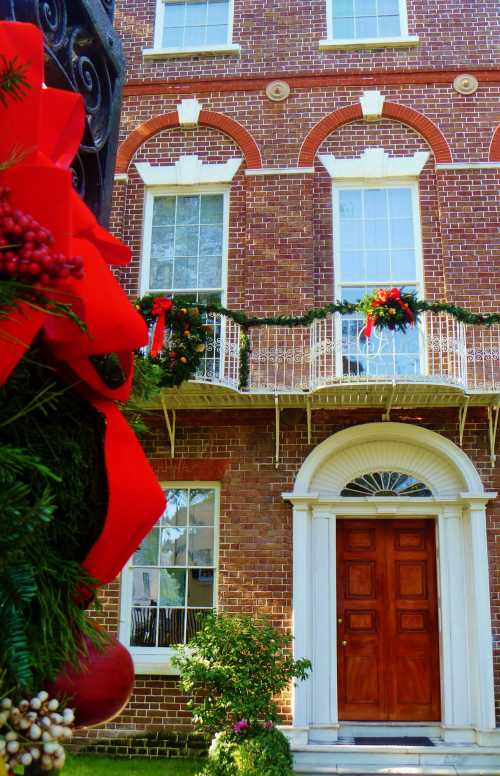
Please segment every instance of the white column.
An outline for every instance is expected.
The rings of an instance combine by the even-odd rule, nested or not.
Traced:
[[[338,724],[337,705],[336,629],[336,521],[331,509],[314,507],[312,522],[312,633],[313,643],[312,704],[312,724],[328,729]],[[336,732],[328,730],[329,740],[336,737]]]
[[[307,504],[295,504],[293,511],[293,632],[294,638],[293,649],[295,659],[306,658],[312,660],[312,618],[311,595],[311,523],[310,510]],[[311,709],[312,681],[310,677],[307,681],[296,683],[293,692],[293,724],[295,728],[305,728],[309,726],[311,719]]]
[[[473,725],[479,731],[487,731],[495,729],[493,654],[490,593],[489,582],[485,501],[479,501],[470,503],[467,509],[466,529],[469,575],[469,608],[470,612],[469,629],[471,648],[472,701]]]
[[[467,614],[467,582],[465,572],[464,537],[462,509],[458,506],[444,508],[438,519],[438,564],[440,607],[441,644],[440,657],[442,698],[442,723],[445,728],[462,728],[472,725],[471,713],[468,638],[469,625]]]

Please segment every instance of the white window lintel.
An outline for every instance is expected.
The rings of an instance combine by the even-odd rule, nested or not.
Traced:
[[[417,151],[412,156],[398,157],[392,157],[382,148],[367,148],[359,158],[339,159],[332,155],[319,154],[319,158],[332,179],[355,179],[359,180],[389,178],[415,178],[419,176],[430,155],[428,151]]]
[[[154,166],[147,162],[136,162],[136,168],[141,178],[146,186],[191,185],[222,183],[230,183],[237,172],[243,160],[239,158],[230,159],[223,163],[205,163],[195,155],[191,156],[181,156],[174,165],[162,166]]]
[[[319,41],[319,49],[324,51],[340,49],[362,49],[385,48],[393,48],[400,47],[404,48],[418,46],[419,44],[419,36],[402,35],[403,36],[369,38],[332,39],[334,38],[324,39]]]

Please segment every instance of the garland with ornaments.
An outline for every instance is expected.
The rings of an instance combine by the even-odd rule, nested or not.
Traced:
[[[363,296],[358,302],[338,301],[324,306],[310,309],[301,315],[256,316],[241,310],[231,310],[217,303],[204,304],[189,302],[160,294],[148,294],[136,301],[135,306],[145,319],[152,334],[152,344],[148,354],[138,356],[159,366],[161,370],[160,387],[177,386],[193,377],[196,372],[211,335],[212,327],[202,322],[206,314],[221,314],[240,325],[239,378],[240,390],[248,387],[251,344],[249,333],[252,328],[264,326],[306,326],[336,313],[343,315],[363,314],[366,322],[359,336],[370,337],[374,330],[387,330],[404,332],[418,323],[419,315],[426,311],[434,314],[447,313],[461,323],[488,327],[500,323],[500,312],[490,313],[476,313],[456,305],[443,301],[432,302],[420,299],[413,293],[397,288],[385,289],[381,288]]]

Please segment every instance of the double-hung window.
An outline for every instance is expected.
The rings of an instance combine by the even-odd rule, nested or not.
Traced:
[[[168,672],[169,648],[176,644],[186,643],[196,633],[205,614],[213,609],[216,603],[217,533],[218,525],[219,493],[218,485],[203,483],[173,483],[165,487],[167,507],[157,524],[139,546],[122,573],[122,589],[121,640],[131,651],[138,669],[143,672]]]
[[[327,0],[328,38],[320,42],[320,48],[324,49],[335,48],[349,48],[387,46],[405,46],[418,44],[418,37],[408,35],[408,22],[406,0]]]
[[[347,184],[336,184],[333,190],[334,212],[334,246],[336,298],[356,302],[365,294],[380,288],[398,287],[422,295],[422,267],[418,187],[417,183],[404,183],[360,185],[354,182]],[[422,373],[421,352],[418,327],[410,327],[404,332],[375,329],[371,337],[367,338],[362,333],[364,322],[361,315],[345,316],[341,323],[341,345],[337,370],[342,375],[360,378],[367,376],[415,376]]]
[[[198,53],[219,54],[239,54],[240,46],[232,43],[233,11],[233,0],[157,0],[154,47],[143,52],[146,58],[159,58],[171,56],[187,56]]]

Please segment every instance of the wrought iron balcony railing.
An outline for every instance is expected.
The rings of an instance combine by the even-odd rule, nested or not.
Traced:
[[[249,375],[247,386],[241,386],[241,350],[239,325],[218,313],[206,317],[212,329],[205,355],[194,379],[198,383],[209,383],[249,394],[279,394],[313,392],[319,389],[340,385],[387,383],[421,383],[458,388],[467,393],[500,393],[500,326],[484,327],[463,325],[447,314],[424,313],[420,317],[418,326],[401,333],[375,329],[370,339],[362,336],[363,321],[360,317],[333,315],[307,326],[263,326],[250,329]]]
[[[81,93],[85,101],[87,123],[82,145],[73,165],[75,187],[102,223],[106,225],[110,209],[118,135],[121,99],[124,76],[124,65],[120,40],[113,27],[114,0],[0,0],[0,19],[34,23],[44,32],[46,58],[45,79],[48,86]]]

